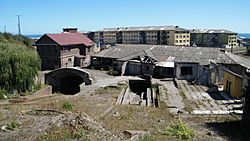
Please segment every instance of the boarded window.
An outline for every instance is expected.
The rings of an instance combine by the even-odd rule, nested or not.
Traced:
[[[191,66],[184,66],[186,67],[181,67],[181,75],[192,75],[193,73],[193,67]]]

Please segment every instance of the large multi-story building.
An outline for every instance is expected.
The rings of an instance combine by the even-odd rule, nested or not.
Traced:
[[[96,31],[94,37],[94,41],[102,45],[105,44],[145,44],[166,45],[186,46],[190,46],[190,31],[186,29],[182,28],[178,26],[146,26],[142,27],[130,27],[110,28],[106,28],[102,30]]]
[[[228,47],[226,48],[236,47],[237,45],[237,33],[228,30],[222,29],[192,29],[191,31],[190,29],[191,39],[190,46],[195,46],[212,47]]]

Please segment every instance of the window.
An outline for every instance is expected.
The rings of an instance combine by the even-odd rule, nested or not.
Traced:
[[[71,62],[73,60],[70,58],[68,58],[68,62]]]
[[[180,43],[182,43],[182,40],[180,40]]]
[[[183,38],[186,38],[185,34],[184,36],[183,34]]]
[[[181,75],[192,75],[193,73],[193,67],[191,66],[184,66],[186,67],[181,67]]]
[[[176,40],[176,43],[178,43],[178,40]]]
[[[182,35],[180,35],[180,38],[182,38]]]
[[[176,38],[178,38],[178,35],[176,35]]]

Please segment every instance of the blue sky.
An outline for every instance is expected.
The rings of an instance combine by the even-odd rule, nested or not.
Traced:
[[[33,34],[54,33],[61,32],[63,27],[78,27],[80,31],[93,31],[107,27],[134,26],[157,25],[178,25],[185,28],[225,28],[240,33],[250,33],[250,0],[0,0],[0,31],[4,32],[4,25],[6,25],[8,32],[17,33],[17,15],[21,14],[21,24],[22,34]]]

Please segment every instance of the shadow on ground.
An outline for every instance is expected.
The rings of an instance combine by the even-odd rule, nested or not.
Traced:
[[[215,132],[220,135],[223,136],[227,137],[229,140],[246,141],[250,139],[250,125],[249,123],[247,124],[240,121],[229,121],[231,122],[227,122],[215,123],[217,122],[211,123],[206,123],[207,126]]]

